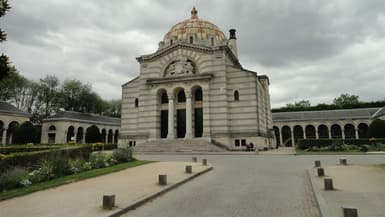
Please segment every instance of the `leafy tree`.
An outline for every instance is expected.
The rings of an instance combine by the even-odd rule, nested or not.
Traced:
[[[293,104],[290,103],[285,106],[288,108],[293,108],[291,109],[300,108],[307,108],[311,106],[311,104],[309,100],[302,100],[297,102],[296,102]]]
[[[36,140],[38,136],[37,134],[39,133],[31,122],[28,121],[23,123],[17,128],[15,130],[13,134],[13,143],[18,144],[35,143],[39,141],[36,141]]]
[[[98,127],[94,125],[90,126],[92,127],[87,128],[85,138],[86,143],[91,143],[102,142],[102,136],[100,132]]]
[[[20,75],[18,71],[17,71],[15,67],[11,67],[8,73],[8,76],[1,80],[0,83],[0,90],[1,88],[0,95],[0,100],[7,101],[14,101],[17,96],[19,95],[19,91],[18,90],[25,86],[27,79]]]
[[[66,110],[73,111],[82,111],[83,104],[87,103],[83,101],[84,97],[82,96],[92,92],[91,87],[90,85],[86,85],[77,80],[65,80],[60,91],[60,106],[62,107]]]
[[[10,69],[9,64],[9,60],[7,56],[2,53],[0,56],[0,80],[1,80],[7,76]],[[0,17],[4,16],[11,8],[8,2],[8,0],[0,0]],[[5,32],[0,29],[0,43],[6,40],[6,36],[7,36]]]
[[[39,86],[39,93],[38,98],[42,103],[44,106],[44,113],[45,117],[48,117],[52,110],[52,109],[57,101],[59,81],[57,77],[47,75],[44,79],[40,79]]]
[[[373,138],[371,137],[378,138],[385,138],[385,120],[377,119],[376,119],[372,121],[372,122],[369,126],[368,130],[368,134],[369,138]]]
[[[352,105],[359,104],[359,96],[355,95],[345,94],[341,94],[339,97],[334,99],[333,102],[337,107],[343,107],[348,105]]]
[[[115,117],[121,117],[121,100],[112,100],[108,102],[107,103],[108,107],[105,112],[104,115]]]

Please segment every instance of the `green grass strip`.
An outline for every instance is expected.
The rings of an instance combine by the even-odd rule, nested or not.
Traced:
[[[14,189],[0,193],[0,201],[28,194],[42,190],[55,187],[62,185],[67,184],[86,179],[115,172],[120,171],[125,169],[142,165],[154,162],[152,161],[148,161],[136,160],[134,161],[120,164],[108,167],[81,172],[77,174],[68,175],[68,176],[61,177],[47,181],[31,185],[31,186]]]

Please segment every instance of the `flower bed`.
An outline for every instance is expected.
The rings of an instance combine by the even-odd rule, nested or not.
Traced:
[[[67,146],[63,146],[60,148],[39,151],[27,152],[22,152],[12,153],[8,155],[4,155],[0,156],[0,172],[16,167],[21,167],[25,168],[30,169],[36,168],[41,160],[48,158],[51,154],[64,155],[72,159],[76,159],[80,158],[84,159],[88,159],[91,152],[95,151],[106,150],[111,150],[116,148],[116,145],[110,144],[106,145],[97,143],[95,144],[77,145]]]
[[[105,153],[101,152],[93,153],[87,159],[81,158],[72,159],[67,155],[60,152],[52,151],[48,157],[43,158],[39,162],[37,167],[33,169],[18,167],[13,167],[0,174],[0,191],[7,191],[11,189],[23,187],[42,182],[50,180],[69,175],[77,174],[82,172],[111,166],[132,161],[132,151],[128,148],[120,148],[111,153]]]

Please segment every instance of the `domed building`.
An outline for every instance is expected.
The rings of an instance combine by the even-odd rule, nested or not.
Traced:
[[[255,148],[272,147],[273,142],[272,117],[270,109],[269,86],[269,80],[267,76],[243,68],[238,59],[237,50],[237,41],[235,28],[230,30],[229,40],[217,26],[210,22],[200,19],[194,6],[191,12],[191,18],[175,24],[165,35],[156,52],[138,57],[137,60],[140,65],[140,72],[139,76],[122,85],[122,107],[121,130],[119,140],[119,146],[135,146],[136,151],[144,152],[149,151],[208,151],[241,150],[251,146]]]

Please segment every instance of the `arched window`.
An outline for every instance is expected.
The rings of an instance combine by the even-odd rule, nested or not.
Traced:
[[[211,46],[214,46],[214,38],[212,37],[210,38]]]
[[[203,89],[199,88],[195,91],[195,101],[202,101],[203,97],[202,90]]]
[[[238,102],[239,100],[239,94],[238,90],[235,90],[234,93],[234,101]]]
[[[185,92],[182,90],[178,92],[177,101],[180,102],[186,102],[186,99]]]
[[[170,43],[171,46],[173,44],[173,40],[171,38]]]
[[[192,44],[193,44],[194,40],[193,36],[190,36],[189,39],[189,43]]]
[[[139,105],[139,99],[137,98],[136,97],[135,101],[134,105],[135,103],[135,107],[136,109]]]
[[[168,102],[168,97],[166,92],[163,92],[161,96],[161,104],[167,104]]]
[[[57,128],[53,125],[52,124],[49,128],[49,131],[55,131],[56,129]]]

